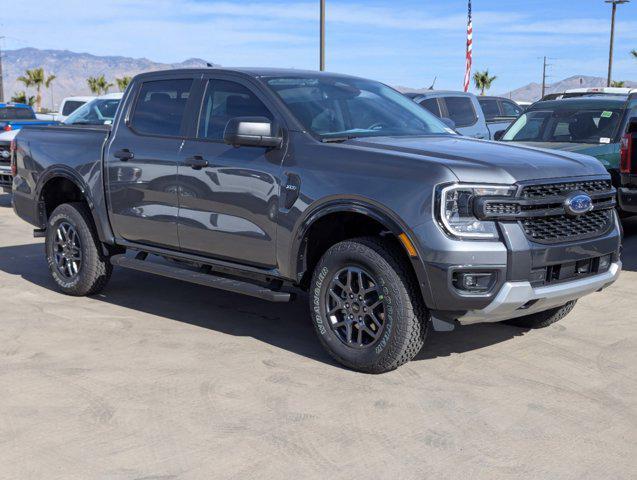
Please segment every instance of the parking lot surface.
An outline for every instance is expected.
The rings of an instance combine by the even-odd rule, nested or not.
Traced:
[[[637,220],[625,222],[624,272],[615,286],[581,300],[572,314],[558,324],[542,330],[528,331],[500,324],[462,327],[452,332],[433,333],[416,360],[391,373],[373,377],[338,367],[321,349],[310,324],[304,298],[288,305],[275,304],[118,268],[102,295],[91,298],[72,298],[56,293],[45,263],[42,241],[32,237],[32,228],[13,215],[8,194],[0,197],[0,479],[273,479],[277,478],[458,479],[631,479],[637,471]]]

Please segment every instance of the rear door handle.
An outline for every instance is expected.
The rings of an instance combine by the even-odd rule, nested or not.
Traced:
[[[209,162],[199,155],[195,155],[184,160],[184,165],[189,166],[195,170],[200,170],[209,166]]]
[[[474,138],[479,139],[484,139],[485,137],[485,135],[481,133],[479,133],[474,135]]]
[[[134,158],[134,153],[127,149],[123,149],[121,150],[114,152],[114,156],[122,161],[126,161],[130,160]]]

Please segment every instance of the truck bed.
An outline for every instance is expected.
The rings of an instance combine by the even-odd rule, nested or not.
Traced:
[[[72,178],[84,189],[86,194],[103,200],[102,155],[103,147],[110,131],[110,126],[29,126],[20,130],[16,138],[17,148],[23,150],[25,154],[19,157],[18,164],[20,174],[13,181],[15,209],[24,220],[36,225],[41,225],[38,210],[38,198],[43,187],[49,178],[61,172],[68,178]]]

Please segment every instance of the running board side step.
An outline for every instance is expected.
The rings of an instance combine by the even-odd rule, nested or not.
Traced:
[[[113,265],[184,281],[223,290],[250,296],[273,302],[290,302],[292,298],[292,293],[272,290],[262,286],[250,283],[186,269],[172,266],[148,262],[142,259],[127,257],[123,254],[111,256],[110,261]]]

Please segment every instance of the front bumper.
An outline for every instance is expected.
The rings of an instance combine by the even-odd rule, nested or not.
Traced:
[[[619,272],[621,233],[618,219],[615,214],[613,228],[602,236],[569,242],[552,244],[540,244],[530,241],[517,223],[501,224],[502,237],[500,241],[460,241],[447,237],[432,220],[413,229],[410,234],[416,240],[419,259],[414,259],[414,268],[417,273],[425,302],[434,317],[449,322],[460,318],[462,323],[498,321],[541,311],[598,290],[613,282]],[[483,294],[468,294],[453,287],[453,273],[461,271],[495,271],[497,279],[490,290]],[[574,268],[574,263],[590,261],[593,266],[596,259],[610,255],[613,268],[603,272],[579,275],[559,275],[540,282],[533,274],[536,270],[562,268],[565,273]],[[532,300],[538,300],[531,305],[526,305]],[[521,306],[529,307],[518,311]]]
[[[619,207],[622,212],[633,213],[637,213],[637,186],[634,188],[630,188],[622,187],[618,189],[618,199]]]
[[[505,282],[497,295],[489,305],[482,309],[469,311],[457,319],[463,325],[475,323],[495,322],[532,314],[563,305],[570,301],[605,288],[617,280],[621,270],[622,263],[618,261],[611,264],[610,268],[604,273],[560,284],[534,288],[528,281],[516,282]]]

